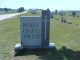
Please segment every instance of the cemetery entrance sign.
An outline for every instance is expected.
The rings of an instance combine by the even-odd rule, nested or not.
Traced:
[[[16,51],[17,49],[30,48],[51,48],[55,46],[54,43],[49,43],[49,39],[50,27],[50,13],[49,9],[45,10],[42,10],[42,16],[21,16],[20,19],[20,31],[21,39],[21,43],[20,44],[16,44],[15,47]]]

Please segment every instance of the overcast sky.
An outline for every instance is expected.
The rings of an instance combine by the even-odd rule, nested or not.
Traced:
[[[16,8],[23,7],[27,9],[34,8],[46,9],[49,8],[51,10],[57,10],[55,9],[62,10],[80,10],[80,0],[0,0],[0,8],[6,8],[4,7],[10,8],[14,8],[15,9]]]

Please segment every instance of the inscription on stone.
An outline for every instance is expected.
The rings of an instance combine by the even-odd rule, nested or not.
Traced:
[[[36,46],[41,46],[41,17],[21,17],[21,39],[23,43],[23,46],[24,45],[29,46],[33,46],[31,45]],[[23,41],[24,41],[25,42],[23,42]],[[32,43],[32,41],[33,41],[33,42]]]

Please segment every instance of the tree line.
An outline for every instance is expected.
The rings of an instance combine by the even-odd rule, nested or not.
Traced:
[[[12,10],[16,10],[17,12],[21,12],[25,11],[24,7],[19,7],[18,9],[14,9],[8,8],[0,8],[0,11],[6,11],[7,12]]]

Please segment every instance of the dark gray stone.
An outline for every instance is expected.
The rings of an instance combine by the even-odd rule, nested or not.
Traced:
[[[50,10],[48,9],[46,10],[42,10],[42,15],[40,16],[21,16],[20,19],[20,28],[21,40],[21,44],[18,44],[15,46],[16,48],[16,50],[19,50],[17,48],[20,48],[20,47],[23,48],[47,48],[51,47],[51,48],[55,46],[55,44],[53,43],[49,43],[50,27]]]
[[[48,8],[47,10],[43,10],[42,13],[42,36],[41,34],[42,38],[42,46],[49,46],[49,38],[50,26],[50,10]]]
[[[53,12],[50,13],[50,18],[53,18]]]

